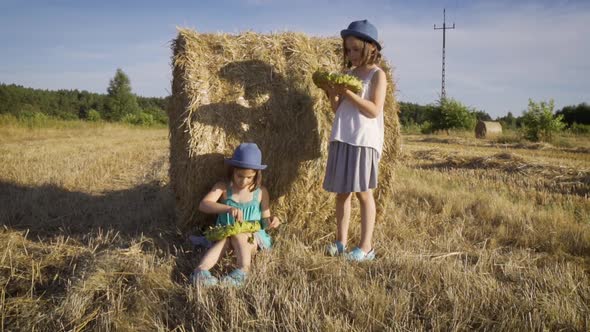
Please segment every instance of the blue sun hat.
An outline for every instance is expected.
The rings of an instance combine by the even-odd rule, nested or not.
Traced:
[[[260,150],[255,143],[241,143],[235,150],[231,159],[225,159],[225,163],[232,166],[240,168],[260,170],[266,169],[267,165],[261,164],[262,160],[262,155]]]
[[[374,43],[379,50],[383,49],[378,41],[378,33],[376,27],[367,20],[366,20],[361,20],[350,23],[347,29],[341,31],[341,37],[345,38],[349,36],[353,36],[361,39],[367,41]]]

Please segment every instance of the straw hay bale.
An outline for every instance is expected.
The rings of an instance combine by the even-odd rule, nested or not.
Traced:
[[[264,171],[263,182],[270,192],[273,212],[286,221],[300,226],[321,223],[334,216],[334,196],[324,192],[321,186],[327,157],[328,140],[334,115],[323,92],[313,84],[311,76],[315,69],[340,70],[341,39],[337,38],[316,38],[297,33],[285,33],[266,35],[249,32],[239,35],[217,34],[201,34],[188,29],[179,29],[178,37],[173,41],[173,71],[172,96],[168,113],[170,120],[170,179],[176,197],[178,222],[181,228],[210,225],[214,218],[197,212],[198,202],[214,183],[224,177],[223,158],[231,155],[234,148],[241,142],[256,142],[262,150],[264,163],[270,166]],[[394,87],[390,68],[385,61],[382,66],[386,71],[389,84],[385,107],[386,137],[380,172],[378,209],[383,212],[392,201],[393,166],[399,151],[400,141],[397,103],[393,96]]]
[[[502,132],[502,127],[500,123],[499,122],[485,121],[478,121],[478,122],[475,128],[475,134],[476,138],[488,138],[494,136],[500,135]]]

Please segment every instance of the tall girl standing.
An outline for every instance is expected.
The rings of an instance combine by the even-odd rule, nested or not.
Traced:
[[[342,85],[323,85],[335,114],[329,146],[328,160],[323,185],[325,190],[336,193],[336,208],[337,230],[335,241],[326,247],[327,254],[334,256],[343,253],[348,260],[357,261],[371,260],[375,258],[375,252],[372,241],[376,215],[376,207],[373,191],[378,185],[378,166],[383,147],[384,137],[384,122],[383,109],[386,93],[386,76],[383,70],[377,66],[381,58],[381,46],[379,42],[377,28],[367,20],[351,22],[347,29],[341,31],[344,53],[344,66],[348,74],[358,77],[363,83],[363,89],[359,96]],[[360,202],[361,218],[361,242],[350,252],[346,253],[351,207],[351,201],[353,192]]]

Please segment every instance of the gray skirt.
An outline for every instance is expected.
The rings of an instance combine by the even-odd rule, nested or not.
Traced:
[[[378,173],[378,154],[376,150],[372,148],[355,146],[337,141],[331,141],[329,147],[328,158],[323,187],[326,191],[338,193],[363,192],[377,187]]]

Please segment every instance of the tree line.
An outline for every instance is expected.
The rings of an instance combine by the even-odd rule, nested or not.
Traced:
[[[52,91],[28,88],[12,84],[0,84],[0,115],[5,114],[12,115],[18,118],[29,118],[50,117],[68,120],[79,119],[91,121],[121,121],[138,125],[167,124],[166,110],[169,98],[141,97],[133,94],[129,77],[118,68],[107,89],[107,95],[76,90],[62,90]],[[507,115],[494,119],[502,124],[503,129],[518,129],[528,133],[535,127],[537,134],[525,134],[531,139],[542,139],[540,132],[550,133],[566,128],[577,133],[590,133],[590,105],[584,103],[565,107],[554,113],[554,101],[536,103],[530,100],[527,110],[520,116],[515,116],[509,111]],[[454,129],[473,130],[477,121],[492,121],[492,117],[486,112],[467,107],[453,98],[446,98],[436,103],[425,105],[407,102],[400,102],[400,123],[407,128],[417,128],[423,133],[432,133],[437,131]]]
[[[403,127],[419,127],[423,133],[431,133],[438,130],[461,129],[472,130],[477,121],[499,121],[504,129],[523,129],[536,121],[553,128],[568,128],[575,132],[590,133],[590,105],[583,103],[571,106],[567,106],[556,112],[552,111],[554,107],[553,101],[536,103],[530,100],[528,107],[521,116],[514,116],[510,111],[506,115],[494,119],[486,112],[467,107],[455,99],[447,98],[435,104],[422,105],[408,102],[399,102],[400,112],[400,121]]]
[[[133,95],[129,78],[121,69],[117,69],[115,76],[110,81],[107,90],[107,94],[101,94],[77,90],[61,90],[53,91],[29,88],[13,84],[0,84],[0,114],[12,115],[18,118],[27,117],[33,117],[39,115],[68,120],[79,119],[93,121],[101,120],[110,121],[123,121],[131,123],[148,125],[158,123],[167,124],[166,110],[169,97],[164,98],[154,97],[144,97]]]

